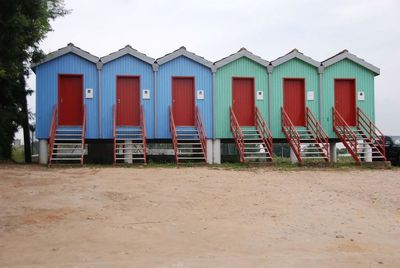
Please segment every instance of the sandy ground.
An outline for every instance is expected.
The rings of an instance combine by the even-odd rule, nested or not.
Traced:
[[[0,267],[400,267],[400,170],[295,170],[283,171],[268,169],[228,170],[205,167],[183,168],[47,168],[35,166],[4,166],[0,167]]]

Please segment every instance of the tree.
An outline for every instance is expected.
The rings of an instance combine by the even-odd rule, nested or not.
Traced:
[[[64,8],[64,0],[0,0],[0,159],[10,159],[11,155],[11,145],[13,141],[14,135],[20,125],[24,129],[25,161],[30,162],[31,153],[30,148],[29,121],[29,113],[27,105],[27,96],[33,92],[26,87],[26,79],[29,74],[29,69],[30,63],[40,61],[43,57],[43,52],[39,47],[39,43],[45,38],[47,33],[52,30],[50,22],[60,16],[64,16],[70,12]]]

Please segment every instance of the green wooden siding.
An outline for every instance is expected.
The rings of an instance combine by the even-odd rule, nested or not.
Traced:
[[[294,58],[274,68],[272,72],[272,76],[271,80],[272,84],[271,101],[271,129],[273,138],[285,138],[285,137],[282,131],[281,122],[281,107],[283,107],[283,78],[305,78],[305,93],[306,107],[310,108],[317,119],[319,119],[319,80],[318,71],[316,67],[296,58]],[[314,91],[314,101],[308,101],[306,97],[308,91]]]
[[[255,96],[256,104],[263,115],[265,120],[268,122],[268,80],[267,71],[265,67],[245,57],[242,57],[218,69],[215,76],[215,101],[216,105],[215,110],[215,130],[216,138],[221,139],[228,138],[232,138],[232,135],[230,131],[230,118],[229,109],[232,104],[232,77],[243,77],[254,78],[255,82],[255,95],[257,91],[264,91],[264,100],[256,100],[256,94]]]
[[[369,70],[359,65],[348,59],[344,59],[326,68],[323,74],[323,96],[322,121],[324,129],[330,138],[336,138],[332,125],[332,108],[334,105],[334,78],[345,78],[356,79],[356,92],[364,91],[365,95],[365,100],[363,101],[356,100],[356,105],[362,109],[373,121],[375,121],[374,94],[374,78],[375,74]]]

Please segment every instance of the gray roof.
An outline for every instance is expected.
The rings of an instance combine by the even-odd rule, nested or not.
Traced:
[[[207,67],[212,69],[213,63],[191,52],[187,51],[185,47],[183,46],[178,49],[162,57],[157,59],[156,62],[159,65],[161,65],[181,56],[184,56]]]
[[[352,54],[347,50],[343,50],[337,54],[323,61],[322,64],[325,68],[330,66],[344,59],[348,59],[360,65],[378,75],[380,74],[380,69],[377,67],[369,63],[353,54]]]
[[[130,45],[126,45],[125,47],[121,49],[106,56],[100,58],[101,62],[105,64],[106,63],[114,60],[125,55],[130,55],[143,61],[149,64],[153,64],[155,60],[153,58],[149,57],[146,55],[137,51],[137,50],[132,48]]]
[[[306,56],[302,53],[296,49],[293,49],[293,50],[283,56],[282,56],[271,62],[271,65],[275,67],[288,61],[294,58],[300,59],[301,60],[315,67],[319,67],[320,65],[321,64],[317,61],[316,61],[310,57]]]
[[[78,47],[74,46],[74,44],[70,43],[67,46],[59,49],[46,55],[43,60],[35,64],[32,64],[31,67],[34,70],[37,66],[45,63],[52,60],[67,54],[70,53],[76,54],[76,55],[81,57],[91,62],[96,63],[99,61],[99,58],[93,55],[88,52],[83,50]]]
[[[249,51],[245,48],[241,48],[237,53],[231,54],[231,55],[220,60],[214,63],[214,66],[215,64],[216,68],[220,68],[242,57],[246,57],[251,60],[252,60],[265,67],[266,67],[270,64],[269,63],[268,61],[263,59],[260,57],[255,55]]]

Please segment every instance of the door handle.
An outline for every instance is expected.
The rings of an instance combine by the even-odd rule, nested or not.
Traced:
[[[120,104],[120,99],[119,100],[118,98],[117,103]]]

